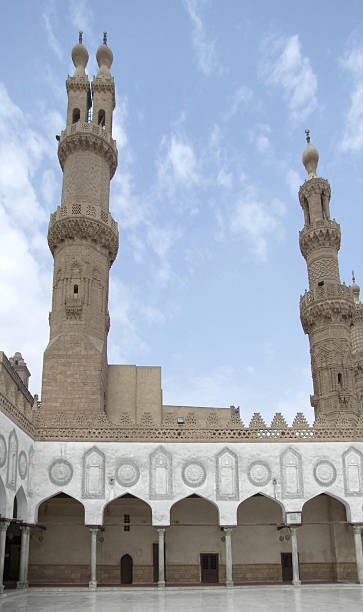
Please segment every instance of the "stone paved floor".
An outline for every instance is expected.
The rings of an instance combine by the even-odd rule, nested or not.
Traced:
[[[165,590],[136,588],[108,589],[100,589],[95,593],[85,589],[43,590],[34,589],[22,594],[12,592],[0,597],[0,612],[186,612],[204,611],[209,612],[236,612],[311,612],[315,610],[319,612],[363,612],[363,585],[307,585],[298,587],[288,586],[258,586],[236,587],[232,589],[220,588],[166,588]]]

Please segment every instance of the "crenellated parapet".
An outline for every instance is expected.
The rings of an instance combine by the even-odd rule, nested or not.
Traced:
[[[333,248],[337,251],[340,249],[341,235],[340,225],[334,220],[321,219],[313,225],[305,225],[303,229],[299,232],[299,243],[302,255],[306,258],[312,255],[312,253],[319,249]]]

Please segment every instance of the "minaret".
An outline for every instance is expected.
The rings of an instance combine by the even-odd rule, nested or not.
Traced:
[[[110,73],[113,56],[106,39],[97,51],[98,73],[91,86],[85,71],[89,55],[80,35],[79,43],[71,50],[76,72],[66,80],[68,106],[66,127],[59,137],[58,155],[63,174],[62,200],[56,211],[51,215],[48,232],[48,244],[54,258],[52,309],[49,316],[50,339],[44,355],[42,390],[42,411],[53,414],[59,411],[75,415],[79,413],[98,414],[104,411],[107,386],[107,338],[109,327],[108,298],[109,284],[109,270],[116,257],[118,249],[118,227],[109,212],[109,195],[110,183],[117,166],[117,148],[112,136],[112,115],[115,105],[114,81]],[[93,114],[91,119],[92,97],[93,95]]]
[[[317,420],[324,419],[332,424],[343,417],[354,424],[358,419],[359,407],[356,393],[352,353],[351,328],[354,312],[353,290],[340,282],[338,259],[341,238],[340,227],[335,220],[331,220],[329,206],[331,193],[328,181],[315,175],[319,157],[318,152],[310,143],[310,135],[307,129],[307,146],[303,154],[303,163],[308,174],[308,178],[299,190],[299,199],[304,212],[305,225],[299,236],[300,249],[306,261],[309,281],[309,291],[302,296],[300,302],[300,315],[304,332],[309,335],[312,372],[314,391],[311,401]]]
[[[355,383],[361,414],[363,414],[363,305],[360,299],[360,287],[355,283],[354,271],[352,274],[352,282],[353,280],[352,289],[355,306],[353,320],[353,324],[351,328],[352,348],[353,362],[355,379]]]

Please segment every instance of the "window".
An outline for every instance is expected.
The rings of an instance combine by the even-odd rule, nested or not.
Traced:
[[[100,109],[98,113],[98,125],[101,125],[103,128],[105,125],[105,111],[102,109]]]
[[[74,286],[74,295],[77,296],[78,294],[78,286],[76,283]]]
[[[130,515],[128,514],[124,514],[124,531],[130,531]]]
[[[341,386],[342,386],[342,375],[339,371],[338,376],[338,385]]]
[[[72,123],[75,123],[79,121],[80,119],[80,110],[79,108],[75,108],[73,109],[72,118]]]

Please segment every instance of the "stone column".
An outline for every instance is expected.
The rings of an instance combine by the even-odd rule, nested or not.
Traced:
[[[233,566],[232,557],[232,546],[231,542],[232,528],[224,528],[225,538],[225,542],[226,564],[226,587],[233,587],[233,579],[232,570]]]
[[[358,583],[363,584],[363,558],[362,543],[362,539],[361,535],[362,527],[358,525],[353,525],[353,530],[355,550],[356,561],[357,571],[357,579]]]
[[[98,528],[90,528],[91,538],[91,553],[90,574],[89,589],[94,590],[97,588],[96,568],[97,566],[97,540]]]
[[[30,527],[24,525],[20,527],[21,531],[21,545],[20,560],[19,579],[17,583],[17,589],[24,589],[28,587],[27,574],[28,561],[29,549],[29,543]]]
[[[298,549],[297,542],[297,532],[296,534],[297,528],[295,527],[290,527],[291,541],[292,553],[292,557],[293,577],[292,584],[297,586],[301,584],[299,573]]]
[[[0,596],[4,591],[3,577],[4,571],[5,550],[6,542],[6,535],[7,529],[11,521],[1,521],[0,524]]]
[[[165,527],[160,527],[162,528],[157,528],[158,536],[158,587],[165,587],[165,568],[164,561],[165,539]]]

